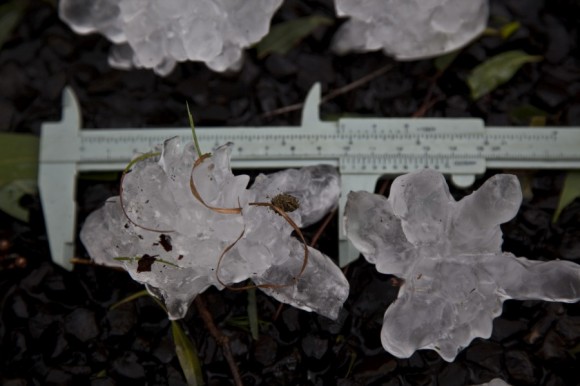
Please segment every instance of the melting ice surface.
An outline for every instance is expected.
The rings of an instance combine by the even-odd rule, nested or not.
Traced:
[[[493,379],[489,382],[478,385],[473,385],[476,386],[510,386],[510,385],[501,379],[497,378]]]
[[[253,202],[268,202],[279,193],[286,193],[298,198],[300,205],[298,209],[288,214],[299,227],[315,223],[337,204],[340,191],[338,173],[334,167],[323,165],[287,170],[268,175],[259,175],[250,189],[246,189],[249,179],[247,175],[233,176],[229,164],[231,147],[227,145],[219,148],[192,171],[192,166],[196,157],[193,144],[183,145],[177,137],[163,143],[161,156],[137,162],[126,175],[123,184],[123,201],[127,213],[136,226],[123,213],[118,196],[110,199],[100,208],[88,217],[82,228],[80,238],[95,263],[124,267],[135,280],[145,284],[151,293],[165,302],[172,320],[184,317],[192,300],[211,285],[222,288],[216,276],[217,262],[224,249],[233,243],[245,229],[244,235],[223,258],[219,272],[220,279],[227,284],[243,282],[249,278],[256,284],[294,284],[279,288],[260,288],[265,292],[282,302],[335,319],[348,294],[349,285],[341,271],[329,258],[313,248],[309,248],[309,261],[297,284],[292,281],[299,273],[303,264],[304,248],[302,243],[290,235],[293,229],[285,219],[269,208],[247,205]],[[207,208],[193,196],[190,187],[190,175],[206,205],[222,208],[242,207],[242,214],[223,214]],[[116,257],[141,257],[147,255],[156,257],[149,270],[138,272],[139,263],[135,261],[117,261]]]
[[[335,0],[337,15],[351,18],[338,30],[333,42],[334,50],[340,53],[353,51],[362,52],[382,49],[387,54],[401,60],[412,60],[441,55],[459,48],[467,44],[483,31],[486,25],[488,16],[488,0],[369,0],[365,1],[355,0]]]
[[[417,349],[435,349],[445,360],[450,361],[476,337],[489,338],[492,331],[492,320],[502,313],[502,303],[509,298],[524,300],[537,299],[552,301],[573,302],[580,300],[580,265],[566,261],[533,261],[501,251],[502,237],[500,225],[515,216],[521,203],[522,195],[518,179],[512,175],[499,174],[486,181],[477,191],[457,202],[451,196],[445,179],[440,173],[432,170],[423,170],[395,178],[389,198],[362,191],[349,193],[345,214],[347,236],[370,263],[374,264],[379,272],[398,276],[404,279],[397,299],[385,312],[381,336],[382,344],[387,351],[400,358],[410,357]]]
[[[259,41],[269,31],[270,19],[283,0],[246,0],[242,1],[226,0],[170,0],[156,1],[134,0],[61,0],[59,4],[59,15],[75,32],[83,34],[94,32],[99,32],[115,43],[110,52],[109,63],[116,68],[127,69],[133,67],[151,68],[161,76],[169,74],[177,62],[190,60],[204,62],[214,71],[224,71],[241,65],[243,49]]]

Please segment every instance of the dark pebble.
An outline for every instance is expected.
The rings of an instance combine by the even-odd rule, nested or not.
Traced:
[[[51,369],[48,373],[45,381],[47,386],[60,386],[73,385],[73,376],[61,370],[57,369]]]
[[[117,383],[112,378],[108,377],[104,377],[104,378],[95,379],[91,381],[90,385],[93,386],[117,386]]]
[[[545,104],[548,109],[554,110],[568,98],[568,95],[566,91],[566,85],[555,79],[550,77],[545,77],[535,86],[535,93],[538,98]]]
[[[309,334],[302,339],[301,344],[302,349],[307,357],[315,359],[321,359],[325,355],[328,350],[328,340],[325,339],[312,334]]]
[[[268,366],[274,363],[276,359],[277,353],[277,345],[275,341],[270,337],[265,335],[261,335],[257,341],[255,341],[253,350],[255,359],[259,363],[264,366]]]
[[[136,312],[134,303],[126,303],[114,309],[109,311],[106,316],[108,322],[110,327],[109,335],[116,336],[122,336],[128,334],[133,328],[137,322],[138,318]]]
[[[143,366],[139,362],[137,355],[131,352],[126,352],[121,356],[112,360],[111,369],[112,373],[129,380],[139,380],[145,378],[145,371]]]
[[[544,55],[547,61],[551,63],[558,63],[568,56],[571,49],[571,41],[566,28],[562,25],[561,21],[552,16],[549,15],[544,18],[546,25],[548,36],[548,45],[546,53]]]
[[[73,311],[66,316],[64,323],[65,330],[66,332],[82,342],[86,342],[97,337],[99,334],[99,329],[94,312],[87,309],[80,308]]]
[[[265,64],[267,69],[273,76],[278,77],[283,77],[295,74],[297,71],[297,65],[290,60],[288,56],[276,54],[272,54],[266,59]]]
[[[174,358],[176,353],[175,350],[175,345],[172,338],[167,335],[161,338],[152,353],[160,362],[166,364],[170,362]]]
[[[510,377],[519,384],[526,385],[536,385],[535,369],[529,356],[526,352],[517,350],[519,351],[507,351],[505,354],[505,364]]]

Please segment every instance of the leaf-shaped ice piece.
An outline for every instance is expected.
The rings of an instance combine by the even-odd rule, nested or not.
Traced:
[[[443,176],[438,172],[428,169],[398,177],[393,183],[389,199],[366,192],[351,193],[348,198],[345,214],[347,236],[370,263],[376,264],[378,272],[396,274],[404,279],[398,298],[385,312],[381,340],[385,349],[397,357],[410,357],[417,349],[433,349],[449,362],[476,337],[488,338],[491,334],[493,319],[501,313],[503,300],[512,299],[539,299],[552,301],[573,302],[580,300],[580,265],[563,261],[534,261],[501,252],[501,224],[515,216],[522,199],[520,185],[516,176],[499,174],[486,181],[477,191],[457,202],[451,197]]]

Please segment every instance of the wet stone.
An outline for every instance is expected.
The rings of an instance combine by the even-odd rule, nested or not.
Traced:
[[[108,312],[106,317],[109,323],[110,329],[109,334],[115,336],[121,336],[125,335],[131,331],[137,322],[138,318],[135,311],[135,306],[131,303],[126,303]]]
[[[87,309],[79,308],[67,315],[64,322],[65,331],[79,340],[83,342],[96,338],[99,334],[99,329],[94,312]]]
[[[275,341],[270,337],[265,335],[261,335],[258,340],[254,344],[254,357],[260,364],[264,366],[268,366],[274,363],[276,359],[277,351],[277,345]]]
[[[295,74],[297,72],[297,68],[296,64],[292,61],[288,59],[286,55],[272,54],[266,59],[265,64],[268,71],[273,75],[277,77],[283,77]]]
[[[321,359],[325,355],[328,350],[328,340],[319,337],[311,334],[310,334],[302,339],[301,346],[305,354],[308,358]]]
[[[16,294],[12,299],[12,304],[10,307],[14,313],[15,316],[19,318],[28,318],[30,315],[29,311],[28,306],[22,295],[23,294]]]
[[[168,336],[163,336],[159,341],[159,342],[153,351],[153,355],[161,362],[165,364],[169,363],[175,356],[175,347],[172,339]]]
[[[73,376],[61,370],[57,369],[50,369],[46,377],[46,386],[60,386],[73,385]]]
[[[103,377],[105,378],[101,378],[92,380],[90,385],[93,386],[115,386],[118,384],[112,378],[108,377]]]
[[[509,351],[505,353],[505,365],[512,379],[522,385],[537,385],[536,380],[534,367],[528,354],[523,351]]]
[[[550,15],[549,15],[544,18],[547,27],[548,39],[548,44],[547,51],[544,56],[549,63],[558,63],[568,56],[571,49],[571,42],[567,30],[561,23],[561,21]]]
[[[112,372],[124,378],[131,380],[136,380],[145,378],[145,369],[139,362],[137,355],[131,352],[125,352],[122,356],[117,358],[113,360],[112,365]]]

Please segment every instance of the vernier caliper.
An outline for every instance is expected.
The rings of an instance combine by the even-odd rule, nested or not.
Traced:
[[[475,177],[490,168],[527,169],[580,169],[580,128],[549,127],[545,128],[485,127],[482,119],[434,118],[344,118],[334,122],[319,121],[320,86],[316,84],[309,92],[303,108],[301,125],[297,127],[217,127],[196,129],[201,148],[208,151],[227,142],[233,142],[232,168],[261,169],[298,167],[322,163],[334,165],[340,170],[342,187],[339,208],[339,262],[343,267],[358,257],[358,252],[348,241],[344,233],[344,209],[348,192],[360,190],[374,191],[378,178],[383,175],[396,175],[422,168],[434,168],[450,176],[455,185],[466,188],[475,181]],[[180,136],[186,141],[192,140],[190,128],[122,129],[81,130],[81,116],[77,100],[72,90],[68,87],[64,92],[62,118],[60,122],[42,124],[40,149],[39,186],[52,258],[58,264],[68,269],[72,268],[71,259],[74,253],[76,209],[75,197],[77,173],[87,171],[104,171],[123,170],[135,153],[146,153],[169,137]]]

